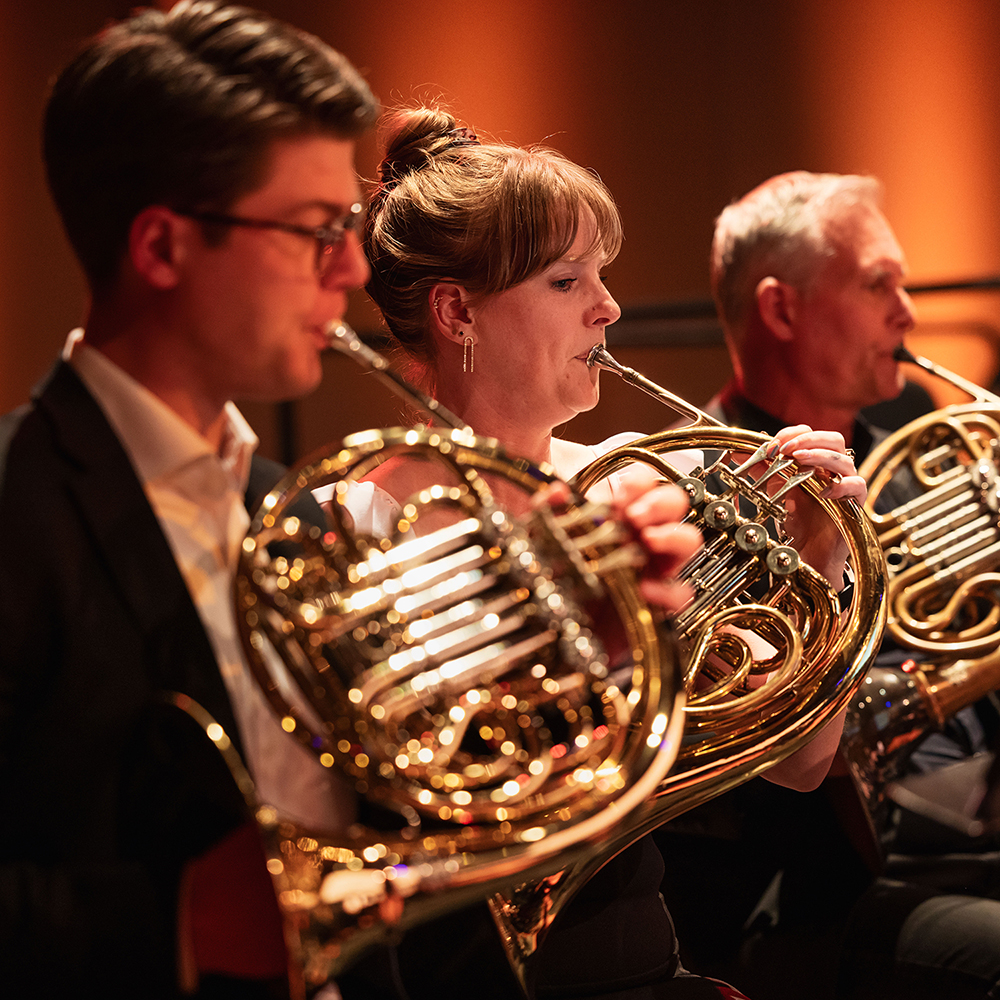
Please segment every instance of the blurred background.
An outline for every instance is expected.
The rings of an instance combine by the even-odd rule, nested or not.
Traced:
[[[617,357],[696,404],[704,402],[730,375],[727,356],[710,310],[707,260],[714,218],[725,205],[774,173],[795,169],[871,173],[886,184],[885,210],[908,257],[913,287],[964,286],[915,295],[920,321],[910,347],[985,386],[994,384],[1000,364],[1000,202],[1000,4],[992,0],[362,0],[264,0],[256,5],[317,35],[345,53],[360,68],[385,106],[440,100],[480,134],[516,144],[545,143],[599,172],[622,210],[627,240],[608,274],[609,286],[626,313],[608,337]],[[39,152],[39,126],[48,84],[83,38],[134,5],[110,0],[2,0],[0,30],[0,412],[21,404],[47,369],[85,308],[84,285],[46,193]],[[330,358],[322,387],[297,405],[244,407],[268,454],[289,462],[354,430],[403,422],[402,406],[346,361]],[[567,436],[593,442],[617,430],[654,431],[670,421],[661,405],[605,374],[601,405],[573,421]],[[362,333],[378,331],[378,317],[363,293],[357,293],[347,318]],[[361,142],[358,163],[362,177],[373,178],[379,156],[377,135]],[[961,395],[935,382],[928,386],[939,404]]]

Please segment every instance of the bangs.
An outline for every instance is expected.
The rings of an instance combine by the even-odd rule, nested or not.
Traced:
[[[495,279],[485,291],[502,291],[534,276],[565,256],[573,245],[581,229],[593,224],[592,238],[583,251],[584,256],[599,255],[607,265],[619,254],[623,237],[620,215],[612,197],[597,175],[550,150],[533,149],[508,159],[497,201],[500,216],[495,229],[502,239],[493,251],[507,258],[502,262],[494,256],[496,266],[490,269]]]

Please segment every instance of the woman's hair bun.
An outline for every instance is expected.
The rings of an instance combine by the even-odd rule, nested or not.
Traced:
[[[393,184],[409,174],[426,166],[435,156],[456,144],[457,131],[455,118],[449,113],[435,107],[417,107],[398,111],[391,117],[385,130],[387,135],[386,151],[379,169],[380,182],[383,186]]]

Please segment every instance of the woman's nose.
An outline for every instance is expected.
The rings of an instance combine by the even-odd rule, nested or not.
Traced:
[[[596,307],[595,318],[595,324],[605,326],[615,323],[621,317],[621,309],[617,302],[603,284],[601,286],[603,293]]]

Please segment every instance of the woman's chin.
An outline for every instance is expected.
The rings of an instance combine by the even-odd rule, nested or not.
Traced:
[[[596,385],[592,394],[581,399],[573,409],[573,416],[584,412],[588,412],[594,409],[598,405],[600,395]]]

